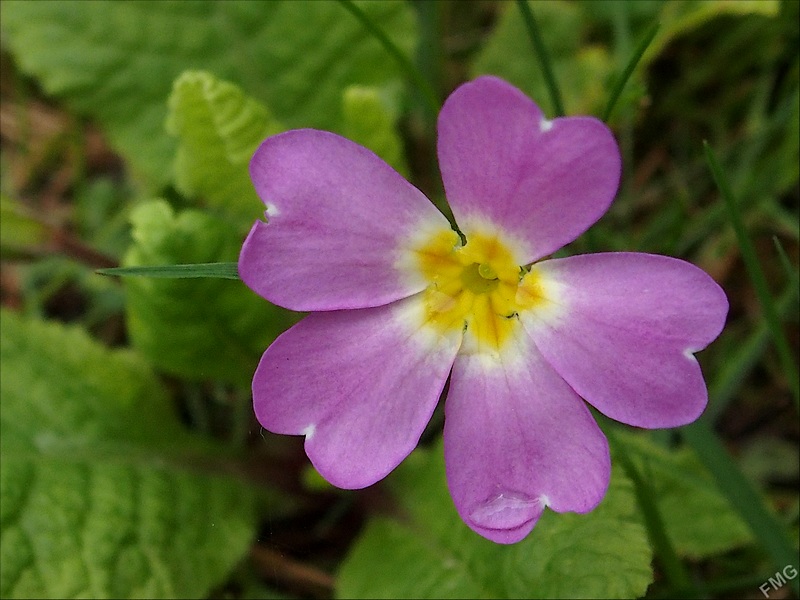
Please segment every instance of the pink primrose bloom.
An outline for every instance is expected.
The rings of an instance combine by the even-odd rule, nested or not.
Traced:
[[[290,131],[264,140],[249,165],[253,183],[266,208],[267,222],[256,221],[242,247],[239,275],[257,294],[282,307],[312,313],[276,339],[263,355],[252,382],[255,413],[263,427],[274,433],[304,435],[306,453],[321,475],[338,488],[356,489],[371,485],[386,476],[415,448],[450,375],[443,432],[447,482],[459,515],[475,532],[498,543],[513,543],[527,536],[545,509],[588,513],[603,499],[610,477],[609,445],[583,400],[612,419],[643,428],[675,427],[695,421],[707,405],[707,389],[695,355],[722,331],[729,306],[724,292],[706,273],[689,263],[669,257],[641,253],[611,252],[541,260],[582,234],[605,213],[617,192],[621,169],[619,149],[610,129],[593,117],[567,117],[547,120],[536,104],[510,84],[493,77],[481,77],[454,90],[438,118],[438,156],[446,195],[463,239],[422,193],[371,152],[333,133],[309,129]]]

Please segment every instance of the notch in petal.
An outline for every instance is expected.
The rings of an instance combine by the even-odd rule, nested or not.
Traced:
[[[444,447],[448,484],[460,517],[477,533],[497,543],[514,543],[525,537],[533,528],[546,506],[558,512],[588,512],[599,503],[606,491],[610,475],[610,461],[607,441],[583,402],[539,354],[534,344],[522,333],[509,342],[510,346],[502,355],[460,354],[456,359],[445,409]]]
[[[422,290],[426,283],[410,277],[397,266],[403,259],[409,243],[419,229],[429,227],[449,228],[449,224],[425,196],[371,151],[335,134],[314,130],[295,130],[268,138],[256,151],[250,164],[250,174],[258,194],[266,206],[267,223],[256,222],[244,243],[239,260],[239,274],[250,288],[275,304],[298,311],[334,310],[380,306]]]
[[[610,130],[599,120],[589,117],[566,117],[546,120],[538,106],[518,89],[495,77],[483,76],[461,86],[448,98],[439,116],[438,157],[448,201],[459,224],[475,220],[487,220],[526,242],[524,261],[531,262],[551,253],[575,239],[606,212],[617,191],[621,172],[621,160],[618,146]]]
[[[311,461],[323,477],[336,486],[347,489],[363,488],[385,477],[414,449],[437,403],[461,340],[461,335],[440,336],[423,327],[423,310],[420,297],[416,296],[387,306],[353,311],[337,311],[312,314],[279,337],[264,353],[253,380],[254,405],[258,421],[273,433],[306,435],[305,449]]]
[[[521,315],[524,326],[548,362],[584,399],[611,418],[634,426],[652,428],[681,426],[696,420],[707,405],[707,389],[694,353],[704,348],[720,334],[726,319],[728,303],[724,292],[705,272],[690,263],[669,257],[639,253],[603,253],[550,260],[534,265],[531,272],[552,283],[545,291],[558,309],[546,312],[531,310]]]

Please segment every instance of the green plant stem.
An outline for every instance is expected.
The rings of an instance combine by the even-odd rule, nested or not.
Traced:
[[[793,395],[796,407],[800,409],[800,379],[797,365],[784,332],[762,268],[758,260],[755,250],[744,225],[738,206],[726,177],[720,166],[710,145],[704,141],[705,156],[714,179],[725,202],[739,245],[746,269],[751,280],[773,339],[781,365]]]
[[[379,41],[386,51],[392,55],[411,81],[416,85],[424,100],[424,104],[429,113],[435,117],[438,113],[441,105],[435,92],[428,81],[424,76],[383,31],[368,17],[364,11],[351,0],[337,0],[343,7],[360,21],[365,28]]]
[[[527,0],[517,0],[517,4],[526,26],[528,33],[544,75],[546,84],[548,89],[556,116],[563,116],[565,112],[560,91],[557,84],[552,67],[549,55],[541,37],[540,31],[533,12],[528,4]]]
[[[612,113],[621,94],[624,88],[648,47],[649,47],[656,35],[661,24],[656,21],[647,31],[644,36],[640,41],[622,73],[618,79],[603,113],[602,120],[607,121]]]
[[[768,509],[758,492],[737,466],[718,437],[709,426],[705,419],[701,419],[679,430],[684,440],[692,446],[701,461],[711,473],[723,493],[728,499],[732,506],[748,524],[777,569],[782,569],[788,565],[798,566],[797,551],[790,539],[786,529],[776,516]],[[796,578],[789,582],[796,593],[800,593],[800,580]]]

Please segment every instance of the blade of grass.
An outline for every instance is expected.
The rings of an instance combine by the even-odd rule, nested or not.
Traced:
[[[768,285],[754,248],[745,228],[738,206],[727,180],[709,144],[704,141],[704,151],[707,162],[728,210],[730,220],[735,232],[745,266],[754,288],[775,345],[781,365],[795,400],[795,405],[800,409],[800,379],[797,366],[782,327],[774,301],[769,291]]]
[[[624,88],[643,55],[653,40],[659,30],[660,22],[655,22],[647,31],[639,43],[625,68],[619,77],[617,81],[601,118],[604,122],[608,120]]]
[[[729,404],[731,399],[747,376],[754,368],[762,356],[770,340],[770,331],[766,324],[762,322],[756,328],[743,342],[737,341],[736,350],[728,356],[717,370],[714,378],[709,387],[709,396],[712,400],[709,404],[705,414],[708,421],[713,423]],[[794,307],[798,297],[798,284],[795,278],[779,296],[776,303],[779,316],[785,318]]]
[[[783,246],[777,236],[773,236],[773,241],[785,274],[792,287],[797,289],[800,284],[800,274],[793,266]]]
[[[548,89],[556,116],[563,116],[565,112],[560,91],[556,82],[549,55],[541,37],[540,31],[533,12],[528,4],[527,0],[517,0],[517,4],[523,18],[530,39],[533,46],[544,75],[546,84]]]
[[[428,82],[435,93],[442,79],[443,58],[443,22],[442,11],[444,5],[438,0],[418,0],[414,4],[418,15],[420,42],[417,52],[417,69],[421,76]],[[432,119],[428,124],[432,131],[435,131],[437,113],[432,113]]]
[[[218,263],[207,263],[147,266],[124,267],[99,269],[94,272],[102,275],[119,276],[139,276],[157,278],[179,279],[188,278],[210,278],[239,279],[237,263],[233,262],[222,262]]]
[[[418,16],[420,37],[416,60],[418,71],[431,85],[434,90],[440,90],[443,70],[443,14],[444,4],[439,0],[418,0],[413,4]],[[425,191],[430,191],[429,198],[448,220],[453,228],[457,228],[453,214],[445,196],[436,153],[428,153],[426,163],[419,165],[428,172],[424,175],[417,173],[423,180],[427,179],[431,187]],[[424,119],[424,131],[417,134],[424,136],[424,142],[427,147],[435,147],[437,113],[426,110],[423,115]],[[421,91],[417,91],[418,98],[422,102]]]
[[[428,81],[412,62],[377,25],[373,22],[367,14],[351,0],[337,0],[343,7],[361,22],[364,27],[379,41],[386,51],[392,55],[411,81],[415,84],[422,96],[427,110],[435,119],[441,106],[438,97]]]
[[[753,199],[749,202],[752,212],[760,214],[769,214],[775,210],[773,197],[776,191],[771,184],[765,184],[764,167],[758,161],[771,153],[770,148],[774,146],[776,139],[783,138],[792,127],[791,120],[794,108],[798,100],[798,95],[783,100],[769,119],[761,124],[757,132],[732,143],[727,148],[726,155],[737,162],[731,171],[737,175],[730,183],[739,193],[741,206],[741,198]],[[676,247],[675,255],[686,254],[692,247],[702,243],[728,219],[725,203],[713,203],[700,213],[695,212],[687,222],[680,240]],[[706,184],[707,163],[704,158],[687,163],[687,167],[680,170],[675,179],[696,190],[702,190]],[[792,227],[796,230],[796,216]],[[774,175],[769,175],[766,180],[771,180]]]
[[[720,489],[728,499],[732,506],[748,524],[777,569],[782,569],[789,565],[798,566],[797,551],[789,536],[786,528],[764,503],[758,492],[737,466],[718,437],[704,418],[678,430],[684,439],[692,446],[698,457],[715,479]],[[789,582],[795,593],[800,593],[800,579],[796,578]]]

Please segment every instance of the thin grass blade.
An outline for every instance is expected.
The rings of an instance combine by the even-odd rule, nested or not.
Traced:
[[[565,112],[560,91],[555,78],[550,58],[541,36],[539,28],[532,10],[528,4],[527,0],[517,0],[517,4],[522,15],[527,30],[544,75],[546,84],[548,89],[556,116],[563,116]]]
[[[233,262],[220,262],[218,263],[207,263],[126,267],[98,269],[94,272],[102,275],[115,276],[136,276],[171,279],[206,278],[239,279],[237,263]]]
[[[798,553],[788,534],[787,529],[765,504],[757,490],[736,465],[719,438],[710,427],[705,418],[700,420],[679,430],[685,441],[692,446],[700,460],[712,474],[721,490],[748,525],[771,559],[777,571],[791,565],[798,567]],[[800,579],[794,578],[789,583],[796,593],[800,593]]]
[[[800,378],[796,361],[793,356],[787,339],[783,330],[776,306],[768,287],[767,280],[756,254],[755,249],[745,228],[738,206],[726,177],[709,144],[704,141],[705,156],[714,179],[726,205],[731,223],[734,229],[746,269],[753,285],[775,345],[781,365],[793,395],[796,407],[800,408]]]
[[[441,104],[435,92],[428,81],[412,62],[394,43],[370,18],[364,11],[351,0],[337,0],[343,7],[360,21],[365,28],[379,41],[386,51],[390,53],[405,72],[407,76],[416,86],[424,99],[426,108],[435,118],[440,109]]]
[[[709,396],[711,400],[705,413],[705,417],[712,423],[724,411],[748,374],[754,369],[763,355],[771,337],[769,329],[766,324],[762,322],[749,335],[743,342],[737,343],[736,349],[717,370],[714,379],[709,385]],[[796,305],[800,291],[795,278],[787,287],[777,299],[777,308],[780,316],[785,319],[791,312],[793,308],[796,313]]]
[[[624,88],[642,57],[654,39],[660,27],[660,22],[655,22],[647,31],[639,43],[625,68],[621,74],[617,81],[601,118],[604,121],[608,121]]]

